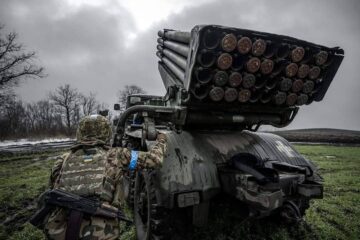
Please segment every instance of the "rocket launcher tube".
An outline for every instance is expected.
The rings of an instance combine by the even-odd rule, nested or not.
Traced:
[[[218,46],[220,41],[219,34],[217,32],[209,30],[208,30],[204,33],[203,42],[204,46],[208,49],[214,49]]]
[[[193,94],[196,99],[201,100],[207,97],[209,93],[210,89],[208,86],[204,86],[204,85],[197,84],[193,90],[192,91]]]
[[[169,59],[166,57],[162,57],[161,59],[163,62],[177,78],[182,81],[184,80],[185,75],[184,71]],[[158,53],[157,55],[159,56]]]
[[[189,46],[185,44],[172,41],[168,40],[165,40],[161,38],[158,38],[157,42],[164,47],[170,49],[179,54],[185,57],[188,57],[189,50]]]
[[[181,86],[184,84],[172,73],[171,73],[169,69],[165,65],[163,62],[159,62],[158,64],[158,68],[165,87],[167,89],[171,86]]]
[[[195,74],[198,81],[199,82],[203,84],[209,83],[212,79],[213,75],[210,69],[208,68],[199,67],[195,69]]]
[[[231,87],[235,88],[240,86],[242,82],[242,75],[238,72],[232,72],[229,77],[229,78],[228,82]]]
[[[248,60],[249,57],[245,55],[237,54],[235,54],[231,57],[233,57],[232,65],[232,69],[237,71],[242,69],[244,65]]]
[[[280,59],[286,58],[289,54],[290,52],[290,48],[288,44],[281,44],[277,50],[276,55],[277,58]]]
[[[215,102],[221,101],[224,97],[225,92],[224,92],[223,88],[215,86],[210,90],[209,95],[210,99]]]
[[[259,89],[263,88],[266,84],[268,80],[269,79],[265,76],[261,76],[257,77],[254,85],[256,89]]]
[[[248,53],[252,48],[252,42],[250,38],[248,37],[241,37],[238,42],[237,44],[237,48],[239,53],[244,55]]]
[[[238,96],[238,91],[234,88],[227,88],[225,91],[225,93],[224,98],[226,102],[235,102],[233,101],[237,100]]]
[[[300,78],[305,78],[308,74],[310,70],[310,69],[309,65],[305,64],[301,64],[299,68],[298,69],[297,76]]]
[[[299,62],[304,58],[305,54],[305,49],[302,47],[295,47],[291,52],[291,58],[293,62]]]
[[[170,50],[166,49],[160,47],[160,49],[158,48],[160,52],[161,53],[166,57],[170,59],[173,62],[180,67],[185,71],[186,67],[186,59],[174,52]]]
[[[235,35],[233,34],[227,34],[222,38],[221,43],[221,48],[226,52],[232,52],[237,46],[237,39]]]
[[[264,91],[264,92],[261,97],[260,100],[263,104],[265,104],[271,101],[273,92],[271,90],[268,90]]]
[[[254,103],[259,101],[264,91],[260,90],[256,90],[256,91],[252,93],[250,97],[249,102]]]
[[[190,32],[186,32],[170,30],[161,30],[159,31],[158,32],[158,36],[163,38],[179,42],[183,43],[188,44],[190,43],[191,35],[191,33]]]
[[[206,67],[210,67],[214,64],[216,60],[216,56],[214,52],[212,51],[207,50],[203,49],[198,55],[198,62],[199,62],[201,66]]]
[[[264,57],[268,58],[272,58],[276,53],[279,47],[279,45],[274,43],[275,42],[270,41],[266,41],[266,50],[263,55],[264,55]]]
[[[281,105],[285,103],[287,95],[286,94],[286,93],[279,91],[274,95],[274,103],[277,105]]]

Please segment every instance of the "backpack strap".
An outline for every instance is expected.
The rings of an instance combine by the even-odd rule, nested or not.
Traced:
[[[59,180],[62,174],[64,167],[66,164],[66,163],[72,154],[72,150],[71,152],[67,153],[65,157],[64,158],[64,159],[61,164],[61,168],[55,170],[58,172],[58,173],[55,180],[54,179],[53,188],[56,188]],[[51,174],[52,176],[56,174],[53,171]],[[56,168],[58,168],[57,166]]]

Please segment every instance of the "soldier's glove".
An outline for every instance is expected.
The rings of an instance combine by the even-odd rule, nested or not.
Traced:
[[[158,133],[157,136],[157,141],[162,141],[166,142],[167,138],[165,134],[161,133]]]

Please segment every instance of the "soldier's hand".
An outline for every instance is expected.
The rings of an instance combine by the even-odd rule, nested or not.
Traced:
[[[160,141],[161,140],[166,141],[167,138],[165,134],[161,133],[158,133],[157,136],[157,140]]]

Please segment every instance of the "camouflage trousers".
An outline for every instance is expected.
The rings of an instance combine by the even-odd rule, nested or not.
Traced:
[[[80,229],[79,236],[79,240],[113,240],[119,238],[119,222],[114,219],[107,219],[96,217],[91,217],[88,219],[83,219]],[[67,226],[67,211],[63,209],[58,208],[50,215],[45,226],[45,233],[48,239],[57,240],[64,240],[66,232]]]

